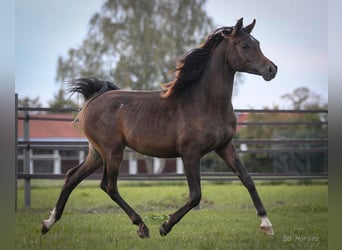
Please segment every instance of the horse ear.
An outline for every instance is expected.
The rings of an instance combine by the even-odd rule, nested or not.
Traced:
[[[254,18],[253,22],[244,28],[247,33],[251,33],[251,32],[253,29],[255,25],[256,21]]]
[[[233,30],[232,35],[233,36],[234,36],[240,31],[243,24],[243,18],[240,18],[237,22]]]

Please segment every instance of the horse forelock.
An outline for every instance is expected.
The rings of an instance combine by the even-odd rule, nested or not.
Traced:
[[[231,27],[222,27],[215,30],[215,31],[208,35],[206,41],[201,45],[197,48],[191,50],[187,53],[179,60],[175,69],[170,72],[175,72],[175,78],[170,82],[162,85],[165,91],[162,93],[162,97],[170,97],[191,85],[193,83],[201,77],[205,69],[205,67],[214,50],[217,46],[223,39],[222,32],[230,33],[234,29]]]

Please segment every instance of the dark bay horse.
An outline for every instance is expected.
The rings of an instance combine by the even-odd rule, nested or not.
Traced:
[[[89,153],[84,162],[67,172],[65,182],[57,202],[51,213],[50,218],[42,222],[42,234],[47,233],[56,221],[60,219],[69,196],[75,187],[84,179],[104,164],[104,170],[101,187],[127,214],[134,224],[138,226],[138,236],[143,237],[149,237],[149,230],[140,216],[125,201],[120,195],[117,185],[120,163],[123,157],[124,148],[127,146],[143,154],[155,157],[182,157],[190,194],[188,202],[171,215],[168,220],[161,225],[159,233],[163,236],[168,234],[176,223],[180,221],[185,214],[198,205],[201,199],[200,166],[200,159],[209,152],[215,151],[236,174],[249,192],[258,214],[261,218],[260,230],[269,235],[273,235],[273,229],[252,179],[240,161],[233,144],[233,138],[236,128],[236,119],[231,102],[234,74],[238,71],[261,75],[267,82],[275,77],[277,70],[277,66],[262,54],[258,41],[250,34],[255,24],[255,20],[244,28],[242,18],[232,27],[223,27],[214,31],[201,46],[187,53],[180,61],[176,69],[175,79],[164,85],[165,89],[161,91],[127,91],[121,90],[112,83],[94,78],[83,78],[72,81],[73,91],[81,93],[87,100],[77,118],[77,122],[89,141]]]

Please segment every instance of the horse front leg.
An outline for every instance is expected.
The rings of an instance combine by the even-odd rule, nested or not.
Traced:
[[[241,162],[237,154],[234,146],[231,141],[227,146],[215,151],[226,163],[234,172],[238,177],[247,189],[250,195],[256,209],[258,215],[261,219],[261,223],[260,228],[262,232],[268,235],[274,235],[273,227],[270,221],[267,216],[267,213],[260,198],[256,188],[253,180]]]
[[[201,197],[200,171],[200,157],[190,158],[183,158],[183,162],[186,175],[189,189],[189,198],[188,202],[174,213],[170,215],[169,220],[163,223],[160,228],[160,235],[165,236],[171,231],[172,227],[182,219],[192,208],[196,207],[200,203]]]

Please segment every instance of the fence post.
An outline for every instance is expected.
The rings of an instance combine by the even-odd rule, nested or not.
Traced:
[[[17,200],[18,184],[18,180],[17,176],[18,170],[18,95],[19,94],[15,93],[15,171],[15,184],[14,182],[15,188],[15,211],[17,211]]]
[[[80,164],[84,161],[85,157],[85,151],[84,150],[80,150],[78,154],[79,164]]]
[[[176,158],[176,173],[179,174],[183,174],[184,172],[184,168],[183,163],[181,158]]]
[[[55,149],[54,151],[53,149],[54,160],[53,169],[53,173],[56,174],[61,174],[61,157],[59,151],[60,150]]]
[[[24,180],[24,203],[26,207],[30,207],[31,205],[31,185],[30,178],[28,178]],[[30,119],[28,110],[24,110],[23,130],[23,135],[24,141],[28,142],[30,137],[29,132],[29,119]],[[23,161],[24,167],[24,173],[30,173],[30,149],[28,144],[27,146],[24,150],[24,163]],[[26,108],[29,105],[25,105]]]
[[[128,154],[129,158],[129,174],[137,174],[138,170],[138,165],[137,161],[133,152],[129,152]]]
[[[165,160],[160,158],[155,158],[154,156],[153,161],[153,167],[152,165],[153,170],[153,174],[159,174],[163,172],[165,165]]]

